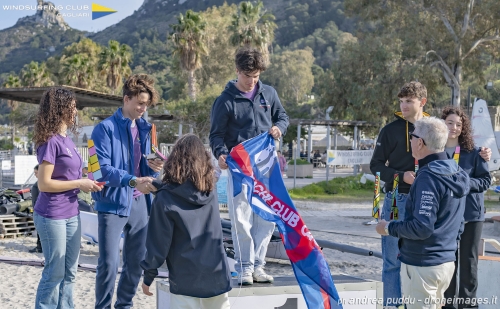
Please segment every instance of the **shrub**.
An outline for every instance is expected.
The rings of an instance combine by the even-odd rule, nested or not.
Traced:
[[[319,194],[317,195],[326,194],[331,195],[341,193],[343,193],[347,190],[373,190],[374,186],[374,182],[367,181],[364,185],[359,182],[361,175],[358,176],[338,177],[328,181],[329,182],[323,181],[316,183],[311,184],[298,189],[293,189],[289,192],[298,195],[303,196],[311,194]]]
[[[297,159],[296,161],[296,165],[306,165],[311,164],[313,163],[309,163],[307,160],[301,159]],[[292,159],[293,160],[289,160],[287,164],[290,166],[293,166],[294,164],[294,160]]]

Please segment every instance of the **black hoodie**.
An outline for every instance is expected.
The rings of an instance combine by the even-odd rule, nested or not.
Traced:
[[[144,284],[149,286],[158,273],[157,269],[166,261],[169,272],[170,293],[201,298],[208,298],[222,294],[231,290],[230,275],[222,239],[222,231],[217,197],[213,192],[206,194],[199,192],[190,180],[182,184],[164,184],[157,192],[153,202],[149,221],[146,245],[147,251],[145,258],[140,264],[144,271]]]
[[[397,172],[399,175],[399,180],[398,193],[408,193],[411,185],[403,182],[405,171],[415,171],[415,160],[412,155],[411,150],[409,135],[414,129],[414,124],[404,119],[401,112],[395,112],[396,119],[382,128],[378,137],[376,145],[370,164],[370,169],[374,176],[379,171],[381,180],[385,182],[385,188],[386,192],[392,191],[394,176]],[[423,114],[425,117],[430,115],[424,112]]]
[[[275,89],[258,81],[258,90],[253,101],[243,96],[235,85],[235,81],[230,81],[223,92],[215,101],[212,107],[211,115],[210,146],[216,159],[222,154],[228,154],[232,148],[242,142],[268,131],[274,125],[278,127],[283,135],[286,135],[286,130],[289,124],[289,119],[280,101]]]

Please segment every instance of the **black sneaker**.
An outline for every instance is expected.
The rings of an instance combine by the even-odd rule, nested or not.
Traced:
[[[43,253],[42,249],[37,247],[34,248],[29,250],[30,253]]]

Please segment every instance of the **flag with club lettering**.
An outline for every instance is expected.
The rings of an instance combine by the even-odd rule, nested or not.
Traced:
[[[251,205],[253,211],[265,220],[275,222],[278,227],[285,248],[308,308],[313,309],[333,309],[342,308],[337,291],[332,278],[329,267],[320,248],[300,216],[287,191],[281,175],[274,140],[271,135],[266,132],[259,135],[238,145],[233,148],[227,158],[227,162],[233,182],[234,197],[242,193],[242,185],[248,186],[247,198]]]

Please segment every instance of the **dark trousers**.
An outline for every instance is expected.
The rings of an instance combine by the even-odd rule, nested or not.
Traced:
[[[478,249],[482,231],[483,222],[470,222],[465,224],[464,231],[461,236],[459,249],[456,254],[458,261],[455,261],[455,271],[454,276],[448,288],[444,294],[445,299],[457,297],[462,301],[453,303],[442,307],[448,309],[478,308],[477,302],[474,299],[474,302],[468,301],[477,305],[474,306],[470,305],[465,305],[466,300],[476,298],[476,295],[478,284],[477,272],[478,268]],[[457,282],[459,282],[458,295],[457,294]],[[457,275],[457,269],[459,269],[459,273]]]
[[[120,260],[119,244],[123,230],[124,240],[122,254],[123,264],[122,271],[117,288],[117,294],[115,308],[131,308],[133,304],[132,301],[142,274],[140,263],[143,259],[146,251],[145,244],[147,233],[147,226],[148,220],[147,207],[144,195],[141,195],[133,200],[129,217],[122,216],[101,212],[98,213],[98,236],[99,254],[96,278],[95,292],[96,298],[95,309],[110,308],[114,291],[115,283]]]

